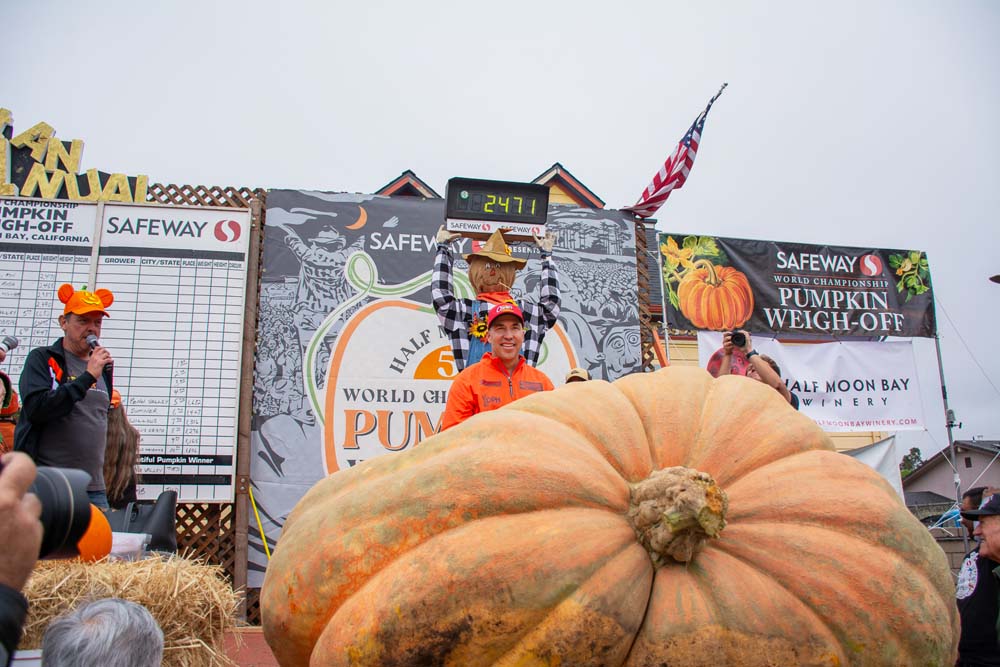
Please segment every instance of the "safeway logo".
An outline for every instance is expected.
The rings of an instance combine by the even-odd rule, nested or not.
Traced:
[[[240,238],[242,230],[241,226],[236,220],[222,220],[217,222],[214,228],[214,234],[217,240],[224,242],[235,242]]]
[[[867,276],[881,276],[883,269],[883,264],[881,259],[879,256],[872,254],[862,256],[860,264],[861,273]]]

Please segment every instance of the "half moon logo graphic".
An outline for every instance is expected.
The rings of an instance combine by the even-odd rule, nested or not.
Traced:
[[[214,228],[214,235],[216,239],[222,242],[235,242],[240,238],[242,230],[240,224],[234,220],[222,220],[217,222]]]
[[[878,276],[882,274],[883,268],[883,264],[881,259],[879,256],[872,254],[862,256],[860,263],[860,269],[863,274],[867,276]]]

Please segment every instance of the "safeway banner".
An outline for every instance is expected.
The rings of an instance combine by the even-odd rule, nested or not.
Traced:
[[[663,232],[659,237],[666,323],[673,328],[722,331],[742,328],[749,331],[844,336],[934,337],[936,325],[928,261],[923,251],[862,248],[723,238]]]
[[[854,432],[924,430],[925,425],[918,379],[911,340],[898,340],[883,342],[849,341],[824,343],[783,343],[761,336],[753,336],[752,343],[755,350],[774,359],[781,368],[781,376],[789,390],[799,397],[801,411],[813,419],[824,430],[834,432]],[[699,364],[708,368],[713,357],[722,347],[722,334],[711,332],[698,332]],[[741,354],[731,364],[738,373],[746,367]]]

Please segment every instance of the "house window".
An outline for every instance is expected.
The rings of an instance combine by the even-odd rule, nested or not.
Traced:
[[[972,466],[972,462],[971,457],[964,457],[965,465],[966,468],[971,468]]]

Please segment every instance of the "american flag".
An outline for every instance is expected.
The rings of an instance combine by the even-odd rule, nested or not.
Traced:
[[[633,205],[624,209],[642,218],[649,218],[665,203],[671,192],[682,187],[687,180],[698,150],[705,121],[712,106],[728,84],[724,83],[717,94],[712,97],[704,111],[699,114],[674,151],[667,159],[659,171],[655,174],[651,183],[646,187],[638,201]]]

